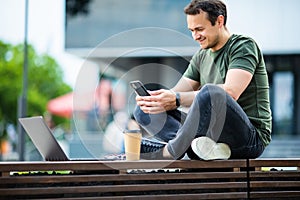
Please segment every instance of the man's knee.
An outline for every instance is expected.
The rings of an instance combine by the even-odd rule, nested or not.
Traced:
[[[201,89],[199,93],[197,94],[196,99],[198,99],[201,103],[201,101],[210,100],[213,98],[217,98],[217,99],[226,97],[226,92],[220,87],[214,84],[205,84]]]

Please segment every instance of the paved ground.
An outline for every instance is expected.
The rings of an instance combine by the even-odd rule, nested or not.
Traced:
[[[261,157],[266,158],[296,158],[294,157],[300,158],[300,138],[299,136],[295,137],[297,136],[293,137],[273,137],[273,139],[270,144],[265,150]]]

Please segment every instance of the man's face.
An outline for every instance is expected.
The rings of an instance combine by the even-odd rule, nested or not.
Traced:
[[[187,15],[187,22],[188,28],[192,33],[193,39],[197,41],[201,46],[201,48],[206,49],[212,49],[212,51],[218,50],[219,36],[219,31],[220,31],[217,25],[217,22],[213,27],[211,23],[207,18],[207,13],[201,11],[200,14],[194,15]]]

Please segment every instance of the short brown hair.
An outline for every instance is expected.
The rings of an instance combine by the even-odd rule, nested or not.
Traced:
[[[224,26],[226,25],[227,17],[227,11],[226,6],[222,1],[218,0],[192,0],[184,9],[185,14],[190,15],[195,15],[200,14],[201,11],[206,12],[208,15],[208,19],[211,23],[214,26],[217,19],[219,15],[223,15],[224,17]]]

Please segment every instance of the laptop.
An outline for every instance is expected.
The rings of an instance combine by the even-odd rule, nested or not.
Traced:
[[[94,158],[78,158],[72,159],[67,156],[63,150],[54,136],[51,130],[46,123],[42,116],[34,116],[36,117],[19,118],[19,121],[31,139],[33,143],[36,147],[44,159],[44,160],[49,161],[73,161],[71,160],[78,161],[103,161],[120,160],[123,158],[98,158],[100,159]]]

